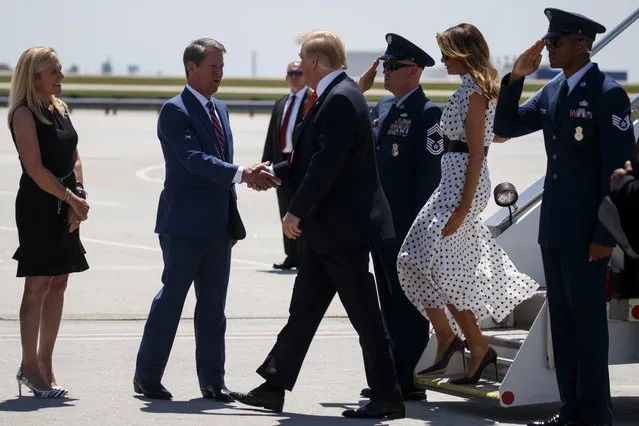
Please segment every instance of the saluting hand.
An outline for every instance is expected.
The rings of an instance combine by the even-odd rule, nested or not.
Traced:
[[[514,64],[512,72],[511,71],[510,81],[516,81],[535,72],[539,66],[542,58],[541,54],[545,45],[544,40],[538,40],[528,49],[518,57]]]
[[[377,74],[377,68],[379,64],[379,59],[376,59],[368,69],[362,75],[359,80],[358,84],[363,94],[367,91],[373,86],[374,80]]]

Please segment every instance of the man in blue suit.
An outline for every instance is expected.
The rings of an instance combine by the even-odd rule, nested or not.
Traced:
[[[163,104],[158,121],[158,134],[165,161],[165,182],[159,201],[155,231],[158,235],[164,262],[162,278],[163,287],[153,300],[138,353],[134,381],[134,391],[151,398],[171,399],[172,395],[161,383],[188,290],[193,281],[197,300],[195,311],[196,361],[199,384],[203,396],[225,402],[232,401],[224,382],[225,342],[226,319],[224,312],[230,268],[232,246],[246,235],[237,207],[234,184],[244,183],[261,190],[276,186],[279,181],[268,172],[266,163],[248,167],[233,165],[233,140],[226,105],[211,96],[218,90],[223,74],[223,56],[226,51],[223,45],[213,39],[200,39],[193,42],[185,49],[183,59],[188,83],[182,93]]]
[[[603,26],[583,16],[554,9],[545,9],[549,24],[548,33],[517,59],[510,74],[503,78],[495,116],[494,129],[496,135],[508,138],[542,130],[548,159],[540,217],[539,238],[545,275],[557,380],[563,406],[558,415],[551,419],[529,424],[551,426],[612,424],[608,370],[608,339],[605,286],[608,260],[615,245],[614,238],[598,220],[598,207],[610,191],[608,177],[630,157],[634,144],[628,96],[622,88],[590,61],[590,53],[596,34],[606,31]],[[520,107],[519,102],[525,77],[535,72],[539,65],[544,44],[549,52],[550,67],[563,69],[561,78],[546,85],[541,92]]]

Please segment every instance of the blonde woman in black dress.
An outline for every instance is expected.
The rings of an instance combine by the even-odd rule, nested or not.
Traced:
[[[61,319],[65,291],[69,274],[89,269],[79,237],[80,222],[87,219],[89,207],[83,185],[82,166],[76,145],[78,137],[71,123],[66,105],[57,97],[60,93],[63,76],[60,63],[54,50],[46,47],[32,47],[21,55],[12,78],[9,99],[8,123],[19,156],[22,172],[15,204],[19,246],[13,257],[18,262],[17,277],[25,277],[24,291],[20,310],[20,328],[22,348],[22,361],[16,377],[20,394],[22,385],[27,386],[37,398],[62,398],[68,392],[56,383],[52,365],[53,351]]]
[[[538,284],[526,275],[519,273],[506,254],[499,246],[479,216],[485,208],[490,197],[491,184],[486,159],[489,146],[495,139],[493,123],[499,86],[498,73],[491,64],[488,46],[480,31],[471,24],[460,24],[437,35],[437,41],[442,53],[442,60],[449,74],[461,76],[461,87],[452,96],[443,111],[440,126],[449,146],[442,158],[441,181],[415,220],[399,251],[397,267],[402,288],[408,298],[430,321],[436,336],[437,350],[434,364],[419,374],[435,374],[445,370],[453,354],[464,351],[464,345],[457,335],[459,331],[465,336],[471,355],[465,377],[452,379],[450,383],[465,384],[477,383],[486,365],[496,364],[497,354],[488,344],[481,331],[478,320],[489,316],[500,322],[522,301],[532,296]],[[449,321],[445,308],[452,314],[454,321]]]

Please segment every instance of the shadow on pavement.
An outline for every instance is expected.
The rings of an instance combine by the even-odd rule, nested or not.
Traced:
[[[42,409],[52,408],[71,407],[75,406],[72,402],[78,400],[71,398],[38,398],[31,396],[24,396],[22,397],[18,397],[0,402],[0,412],[4,411],[9,412],[31,412],[38,411]]]

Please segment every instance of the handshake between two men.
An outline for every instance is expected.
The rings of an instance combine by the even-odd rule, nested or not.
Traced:
[[[273,188],[278,188],[281,184],[281,179],[273,174],[273,170],[269,161],[255,164],[249,167],[245,167],[242,173],[242,183],[246,183],[249,188],[259,191],[264,191]],[[289,238],[295,240],[302,234],[299,225],[300,219],[288,211],[282,219],[282,226],[284,234]]]

